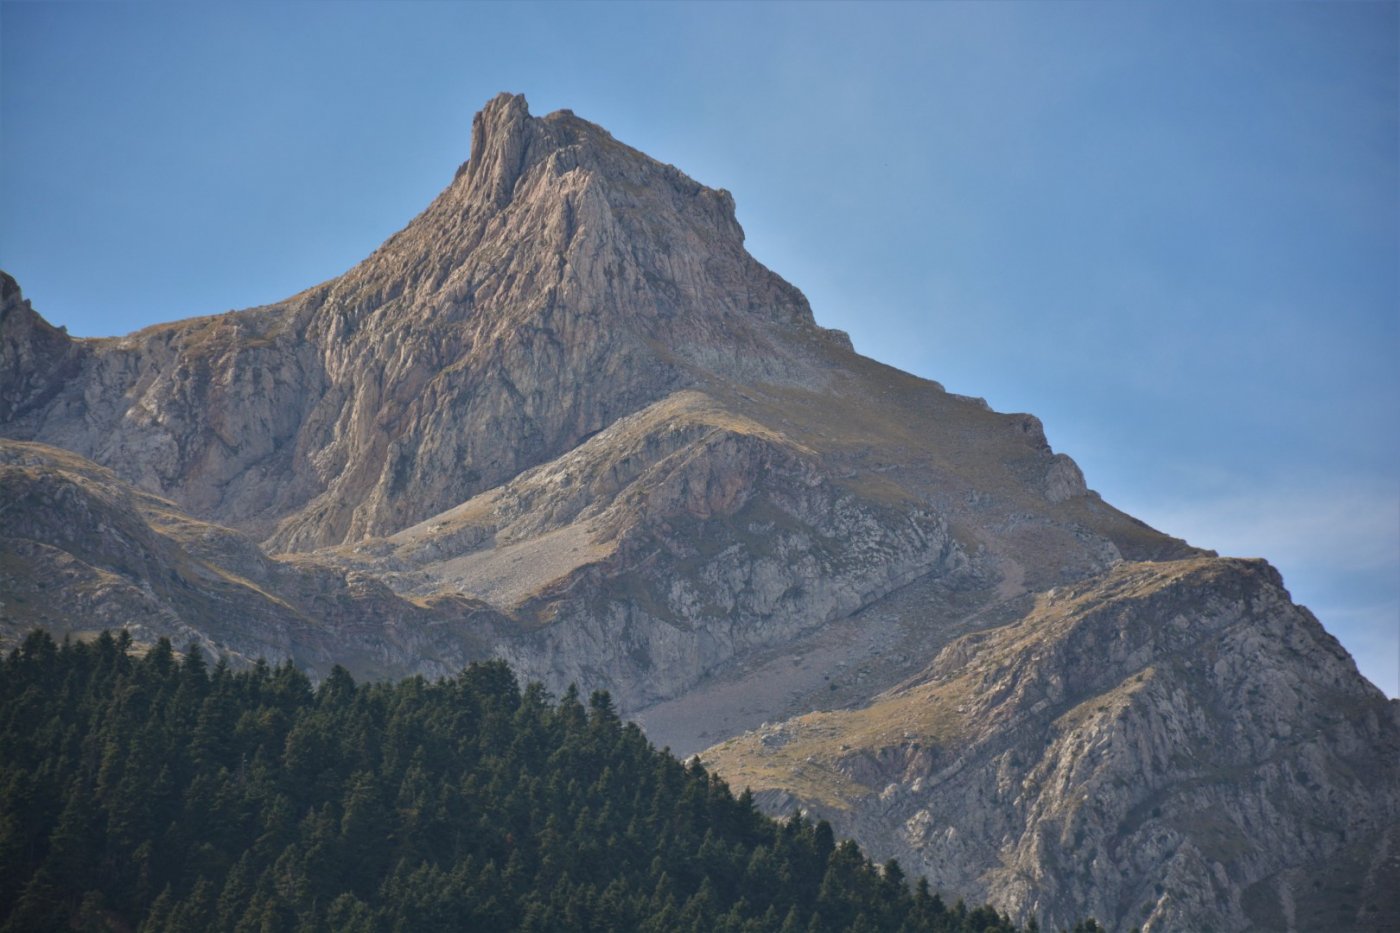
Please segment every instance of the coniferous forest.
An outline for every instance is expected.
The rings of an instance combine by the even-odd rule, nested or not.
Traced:
[[[766,818],[714,776],[652,747],[636,726],[621,721],[603,692],[582,703],[574,690],[555,702],[536,684],[522,689],[503,662],[474,665],[452,680],[357,684],[339,667],[318,687],[289,664],[238,671],[205,662],[196,649],[178,656],[166,640],[139,656],[125,633],[60,644],[36,631],[0,667],[0,930],[223,931],[1002,931],[1016,928],[990,908],[949,907],[922,881],[911,887],[893,861],[877,869],[852,842],[836,842],[827,823]]]

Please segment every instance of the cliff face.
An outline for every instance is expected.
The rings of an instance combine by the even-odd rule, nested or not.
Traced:
[[[752,786],[775,811],[807,805],[887,856],[1017,913],[1059,926],[1088,911],[1114,930],[1382,929],[1396,918],[1394,836],[1400,809],[1400,721],[1395,706],[1356,674],[1354,663],[1308,612],[1292,604],[1275,571],[1263,562],[1200,558],[1178,562],[1122,564],[1102,578],[1041,593],[1021,619],[954,641],[918,677],[857,710],[811,714],[722,743],[703,757],[734,782]]]
[[[38,315],[24,298],[18,285],[12,277],[0,271],[0,424],[12,423],[37,409],[42,409],[73,375],[80,363],[81,349],[62,329],[55,328]]]
[[[76,341],[41,320],[6,276],[0,318],[0,476],[5,485],[0,638],[38,622],[67,633],[124,623],[146,642],[163,634],[237,659],[290,658],[318,673],[339,661],[362,675],[443,674],[478,656],[500,655],[553,690],[607,688],[656,740],[686,754],[763,727],[709,753],[736,781],[828,812],[867,845],[1019,912],[1066,919],[1089,911],[1126,929],[1138,920],[1234,929],[1311,916],[1301,879],[1362,850],[1395,812],[1384,756],[1396,745],[1395,714],[1265,568],[1219,560],[1118,512],[1089,490],[1072,460],[1051,450],[1035,417],[1001,412],[855,354],[844,335],[816,326],[803,295],[747,255],[731,198],[641,154],[566,111],[532,118],[522,98],[500,95],[475,118],[470,159],[426,211],[348,273],[271,306],[153,327],[126,337]],[[808,719],[763,726],[815,710],[837,749],[812,746]],[[1319,802],[1349,808],[1347,818],[1314,819]],[[1394,864],[1374,862],[1372,876],[1394,881]],[[1329,737],[1297,745],[1324,723]]]

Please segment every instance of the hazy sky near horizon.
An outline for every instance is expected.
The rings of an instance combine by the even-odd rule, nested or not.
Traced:
[[[121,334],[152,323],[275,301],[346,270],[424,208],[468,155],[471,115],[497,91],[524,92],[536,115],[565,107],[706,184],[732,190],[752,253],[806,292],[819,322],[850,331],[858,351],[1010,410],[1032,411],[1107,500],[1162,529],[1230,555],[1267,557],[1382,689],[1400,695],[1400,23],[1397,3],[1306,4],[912,3],[879,4],[31,3],[0,3],[0,262],[47,319],[83,336]]]

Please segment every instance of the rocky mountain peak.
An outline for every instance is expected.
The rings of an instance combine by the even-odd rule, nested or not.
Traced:
[[[528,179],[521,193],[547,196],[562,193],[559,188],[532,186],[527,177],[538,167],[557,177],[580,169],[592,183],[604,186],[602,193],[611,204],[625,204],[628,195],[635,197],[640,186],[662,185],[683,198],[698,199],[692,206],[679,201],[673,206],[688,214],[687,207],[699,207],[692,220],[713,225],[714,232],[743,241],[743,232],[735,220],[733,195],[723,189],[712,189],[698,183],[673,166],[661,162],[616,140],[605,128],[576,116],[571,110],[562,109],[539,118],[531,115],[524,95],[501,93],[491,100],[474,116],[469,160],[459,170],[459,181],[464,182],[466,198],[500,210],[512,202],[521,179]]]
[[[509,200],[521,172],[529,143],[531,119],[524,96],[501,93],[486,104],[473,118],[471,149],[466,174],[469,184],[498,207],[503,207]]]
[[[750,324],[764,322],[814,330],[814,319],[803,295],[748,255],[731,194],[704,186],[681,172],[617,141],[606,130],[563,109],[544,117],[531,117],[523,95],[500,94],[474,117],[470,155],[450,185],[426,210],[364,262],[323,288],[338,317],[348,314],[355,326],[402,295],[432,308],[434,315],[521,322],[565,305],[612,319],[614,324],[636,329],[668,346],[684,348],[699,338],[708,357],[716,345],[751,343]],[[344,329],[332,319],[324,321],[330,331]]]
[[[347,273],[273,306],[153,327],[129,337],[85,346],[83,374],[25,363],[27,407],[13,409],[11,437],[51,440],[117,470],[129,481],[293,551],[395,532],[568,450],[608,424],[681,388],[717,381],[810,384],[825,378],[824,353],[850,351],[841,337],[817,327],[803,295],[746,253],[731,198],[615,140],[605,129],[565,112],[531,117],[524,96],[501,94],[474,118],[470,159],[427,209]],[[50,340],[39,355],[46,359],[68,352]]]

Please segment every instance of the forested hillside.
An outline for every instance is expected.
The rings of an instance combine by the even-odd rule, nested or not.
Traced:
[[[167,640],[138,658],[126,633],[60,645],[37,631],[4,661],[0,681],[0,909],[3,930],[280,931],[572,930],[999,931],[1014,928],[990,908],[949,907],[921,881],[911,889],[895,863],[876,869],[852,842],[837,843],[828,824],[766,818],[698,764],[687,766],[650,746],[638,728],[619,720],[606,693],[595,693],[585,705],[572,690],[556,703],[536,684],[522,689],[504,663],[476,664],[454,679],[357,685],[339,668],[317,688],[290,664],[233,672],[221,663],[209,669],[196,650],[178,657]]]

